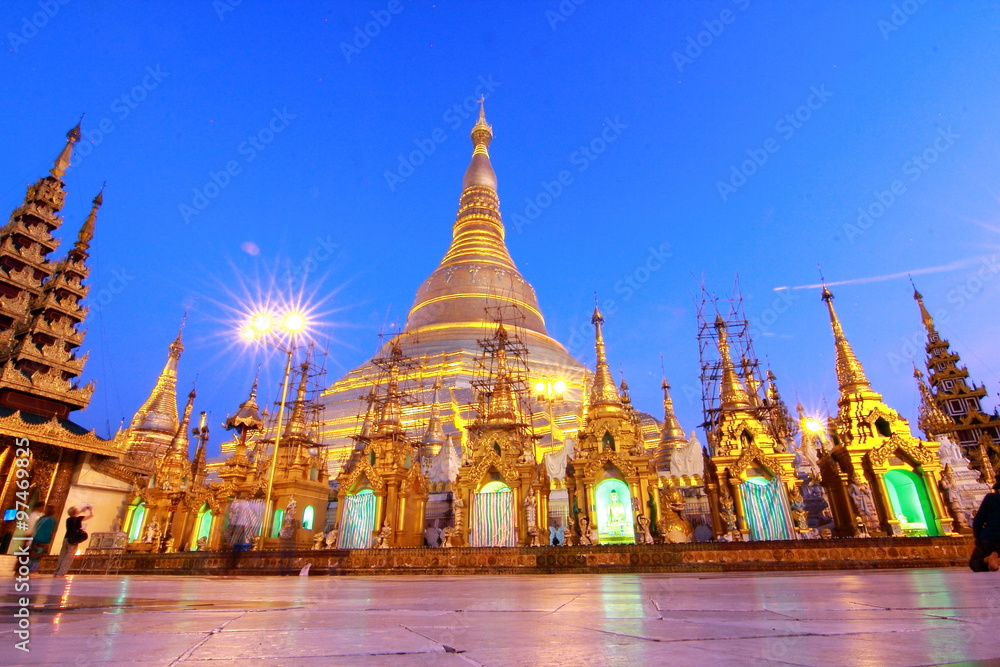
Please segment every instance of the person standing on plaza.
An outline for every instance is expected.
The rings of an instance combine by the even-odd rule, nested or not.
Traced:
[[[993,484],[993,492],[986,494],[975,516],[972,527],[976,545],[969,564],[972,571],[990,571],[995,572],[1000,570],[1000,492],[1000,479]]]
[[[68,511],[69,515],[65,523],[65,532],[54,576],[66,576],[72,564],[77,545],[87,539],[87,534],[83,531],[82,524],[84,519],[89,519],[93,517],[91,506],[84,506],[85,515],[75,507],[71,507]]]
[[[29,548],[29,571],[38,572],[41,558],[48,553],[57,525],[54,506],[49,505],[44,508],[43,515],[32,525],[33,535]]]

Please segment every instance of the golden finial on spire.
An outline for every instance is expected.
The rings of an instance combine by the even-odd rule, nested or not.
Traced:
[[[663,392],[663,404],[664,416],[662,425],[660,443],[683,442],[687,440],[676,416],[672,399],[670,393],[670,385],[664,376],[661,383],[661,388]]]
[[[496,190],[497,184],[496,176],[489,159],[488,148],[493,138],[492,128],[486,121],[483,100],[481,99],[480,115],[471,131],[471,136],[474,149],[471,161],[463,179],[463,189],[475,186],[484,186]]]
[[[596,367],[590,400],[590,406],[603,406],[621,408],[622,404],[621,397],[612,377],[607,360],[603,331],[604,316],[601,312],[595,294],[595,308],[591,320],[595,328]]]
[[[934,321],[924,303],[922,294],[917,289],[911,278],[910,281],[914,291],[913,296],[914,300],[918,303],[922,321],[928,334],[932,336],[938,336]]]
[[[184,350],[182,339],[182,335],[186,324],[187,310],[185,309],[179,328],[177,335],[173,342],[170,344],[169,349],[170,357],[176,361]]]
[[[99,192],[92,201],[92,207],[87,217],[78,234],[78,238],[75,244],[76,249],[83,251],[89,248],[90,242],[93,238],[95,229],[97,212],[103,204],[103,192],[107,182],[105,182],[102,186]]]
[[[715,327],[718,333],[718,348],[720,356],[722,375],[720,394],[720,408],[728,410],[749,408],[751,404],[749,396],[735,369],[728,341],[727,324],[718,313],[715,322]]]
[[[822,291],[822,299],[827,305],[835,340],[836,354],[836,370],[840,390],[864,391],[872,391],[862,365],[856,357],[844,333],[833,305],[833,294],[824,283]]]
[[[62,150],[56,159],[53,167],[50,171],[51,177],[60,178],[63,176],[70,165],[74,144],[80,140],[81,134],[80,128],[83,116],[82,115],[80,121],[73,128],[68,131],[66,136],[67,142]]]

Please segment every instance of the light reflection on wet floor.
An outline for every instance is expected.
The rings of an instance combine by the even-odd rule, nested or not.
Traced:
[[[74,576],[64,580],[41,576],[32,581],[31,653],[12,656],[14,594],[0,595],[0,638],[4,664],[172,664],[185,663],[282,664],[293,658],[309,663],[414,664],[669,664],[716,661],[730,663],[919,665],[1000,657],[994,630],[1000,618],[1000,576],[944,569],[812,573],[411,577],[128,577]]]

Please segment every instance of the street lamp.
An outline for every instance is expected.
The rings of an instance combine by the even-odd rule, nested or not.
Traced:
[[[561,380],[553,380],[547,377],[545,379],[537,381],[534,386],[537,398],[547,404],[550,429],[550,442],[554,443],[555,418],[554,415],[554,403],[562,400],[566,387],[566,383]]]
[[[275,430],[274,446],[271,457],[265,501],[265,509],[262,523],[261,538],[258,542],[258,549],[263,549],[264,542],[271,528],[274,512],[271,507],[273,488],[288,388],[295,346],[295,337],[306,329],[307,323],[306,317],[301,313],[294,311],[285,314],[277,319],[269,313],[261,312],[251,317],[249,322],[241,329],[241,336],[247,341],[260,341],[284,353],[286,357],[281,397]],[[276,328],[275,320],[279,321]]]

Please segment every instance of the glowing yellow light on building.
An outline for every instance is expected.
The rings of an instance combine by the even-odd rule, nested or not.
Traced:
[[[266,314],[257,314],[252,321],[252,326],[259,332],[266,332],[270,330],[272,325],[272,321],[270,316]]]
[[[807,419],[805,422],[805,428],[809,431],[814,433],[822,431],[823,428],[821,423],[814,419]]]
[[[554,390],[556,394],[563,394],[566,388],[566,385],[564,381],[559,380],[554,383]]]
[[[303,330],[306,325],[306,319],[301,313],[293,312],[286,315],[283,322],[283,327],[290,332],[298,332]]]
[[[538,381],[535,385],[535,390],[540,394],[541,394],[545,392],[545,382],[543,381]]]

